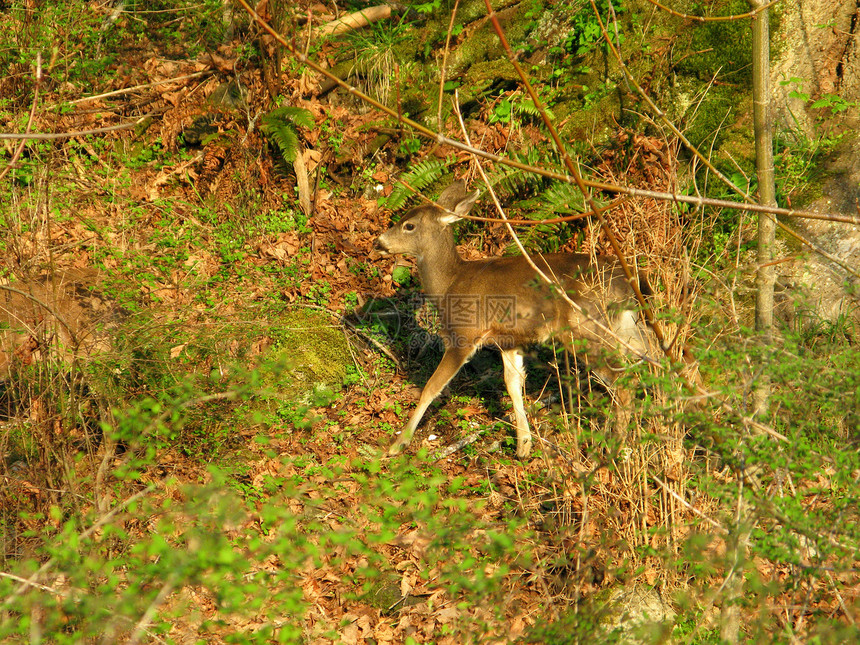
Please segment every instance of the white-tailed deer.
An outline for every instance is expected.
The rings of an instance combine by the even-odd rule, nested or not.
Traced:
[[[617,354],[647,353],[645,326],[639,323],[635,295],[616,260],[604,256],[594,260],[586,254],[552,254],[531,256],[536,266],[557,283],[552,285],[543,280],[523,255],[466,261],[458,253],[450,226],[470,211],[478,196],[478,191],[468,194],[460,181],[443,190],[435,205],[417,206],[377,239],[376,249],[385,255],[400,254],[415,256],[424,292],[438,308],[445,351],[440,363],[426,384],[414,413],[389,452],[394,455],[408,445],[427,408],[465,363],[481,346],[496,346],[501,350],[506,387],[512,400],[517,434],[517,457],[526,458],[531,450],[532,440],[523,400],[525,378],[523,347],[557,337],[571,353],[577,341],[577,351],[589,362],[606,385],[612,385],[618,361],[608,364],[600,355],[605,347]],[[616,391],[616,419],[625,418],[630,396]],[[567,299],[559,292],[559,284],[567,294]],[[644,279],[639,287],[647,293]]]

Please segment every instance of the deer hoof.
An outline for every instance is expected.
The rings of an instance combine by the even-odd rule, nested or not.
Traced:
[[[392,444],[388,451],[388,456],[395,456],[401,454],[406,447],[406,443],[399,440]]]

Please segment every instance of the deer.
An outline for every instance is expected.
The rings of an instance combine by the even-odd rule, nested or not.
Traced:
[[[613,397],[616,423],[626,427],[626,408],[632,400],[631,392],[612,387],[622,366],[621,357],[646,357],[649,346],[648,329],[640,318],[634,291],[615,257],[575,253],[532,254],[531,263],[525,255],[464,260],[457,250],[452,225],[469,213],[479,196],[478,190],[467,194],[464,182],[455,182],[442,191],[436,202],[414,207],[376,240],[375,248],[381,256],[402,255],[414,257],[423,291],[438,310],[444,351],[441,361],[425,385],[410,419],[388,451],[396,456],[408,446],[427,409],[471,357],[482,347],[495,346],[501,351],[506,389],[511,399],[517,438],[516,457],[526,459],[532,451],[532,436],[524,404],[525,373],[524,358],[526,347],[556,338],[573,354],[583,354],[584,361],[606,386],[616,390]],[[637,276],[641,293],[651,295],[644,275]],[[619,356],[607,362],[600,359],[604,348]],[[536,269],[553,280],[549,284]]]

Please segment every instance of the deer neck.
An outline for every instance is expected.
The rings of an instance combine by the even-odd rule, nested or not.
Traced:
[[[458,253],[452,235],[446,240],[427,252],[417,259],[417,266],[424,292],[429,296],[440,296],[446,294],[449,287],[465,262]]]

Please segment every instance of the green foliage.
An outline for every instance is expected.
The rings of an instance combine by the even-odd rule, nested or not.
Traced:
[[[510,202],[509,214],[520,213],[525,217],[536,220],[552,219],[576,214],[585,211],[583,197],[576,185],[558,181],[541,179],[530,173],[505,166],[498,166],[490,178],[490,183],[502,198]],[[577,234],[578,227],[573,223],[528,226],[521,231],[521,239],[527,248],[549,252],[555,252]],[[557,156],[536,146],[521,152],[514,152],[510,155],[519,162],[531,165],[538,164],[553,165],[557,163]]]
[[[348,31],[344,36],[351,51],[352,68],[351,75],[365,92],[385,104],[392,104],[392,87],[398,84],[402,87],[409,77],[413,64],[407,54],[412,46],[411,37],[412,26],[408,22],[405,12],[398,21],[373,22],[365,29]],[[398,95],[398,99],[404,99]]]
[[[432,0],[428,2],[421,2],[413,4],[412,7],[417,12],[426,14],[435,12],[440,8],[442,0]]]
[[[541,622],[530,628],[522,638],[516,642],[526,645],[542,645],[551,643],[555,645],[577,645],[584,643],[599,645],[606,645],[624,642],[620,631],[613,631],[604,629],[601,624],[601,615],[589,607],[566,611],[557,620],[546,623]]]
[[[536,190],[543,185],[543,180],[532,173],[505,165],[499,165],[490,177],[490,182],[494,189],[503,191],[508,194],[518,194]],[[528,148],[524,151],[512,151],[511,157],[518,162],[530,165],[537,164],[546,159],[546,153],[536,146]]]
[[[417,153],[421,147],[421,140],[417,137],[409,137],[402,140],[399,146],[400,153],[404,156],[410,156]]]
[[[448,162],[436,159],[426,159],[412,166],[402,177],[403,182],[419,192],[435,183],[448,173]],[[389,196],[380,200],[385,207],[395,210],[402,208],[413,196],[412,192],[401,184],[398,184]]]
[[[462,643],[488,638],[482,615],[507,625],[524,585],[546,602],[528,606],[527,643],[612,642],[621,638],[601,625],[604,609],[595,579],[580,564],[599,560],[619,586],[657,572],[681,612],[676,637],[692,642],[718,642],[711,611],[730,570],[744,575],[749,593],[743,599],[745,637],[751,641],[857,642],[857,627],[833,618],[856,588],[857,519],[858,331],[849,317],[822,321],[813,306],[803,307],[772,349],[716,314],[697,333],[709,346],[701,355],[709,397],[692,397],[671,374],[640,367],[630,438],[608,433],[604,394],[573,402],[575,419],[567,428],[548,410],[540,410],[542,436],[554,443],[537,462],[512,465],[507,448],[496,453],[481,441],[452,456],[453,466],[418,456],[379,460],[379,444],[409,413],[409,398],[379,398],[388,372],[366,387],[332,318],[314,324],[282,312],[280,290],[260,294],[260,309],[217,308],[236,296],[227,286],[254,280],[247,261],[260,237],[299,232],[295,256],[260,269],[291,286],[305,282],[302,299],[330,308],[336,280],[311,279],[308,217],[284,207],[269,212],[252,189],[226,207],[212,199],[117,204],[120,238],[152,219],[152,233],[120,248],[110,247],[111,231],[81,218],[93,209],[66,203],[60,185],[40,183],[61,153],[86,173],[104,172],[88,152],[98,141],[86,144],[34,144],[13,172],[23,213],[53,212],[51,223],[81,222],[99,241],[80,245],[106,271],[124,310],[109,353],[86,363],[23,366],[1,392],[39,405],[0,424],[4,484],[0,489],[3,570],[0,576],[0,642],[127,642],[141,623],[141,640],[170,641],[181,625],[202,642],[312,642],[347,638],[308,613],[319,609],[312,595],[385,611],[392,626],[409,599],[399,595],[409,576],[430,577],[427,589],[462,615],[433,635]],[[129,12],[97,34],[103,15],[79,11],[81,2],[36,3],[30,34],[7,31],[21,47],[0,49],[4,64],[28,64],[36,50],[78,41],[84,49],[58,52],[53,79],[102,80],[117,60],[105,47],[154,36],[193,50],[210,36],[193,36],[193,17],[201,16],[200,32],[217,33],[221,0],[206,0],[198,13],[188,3],[125,3]],[[492,184],[513,209],[541,218],[582,212],[582,197],[574,187],[497,167]],[[777,145],[786,177],[806,177],[836,136],[810,141],[791,131]],[[310,127],[309,114],[273,111],[261,125],[284,160],[297,149],[298,127]],[[747,418],[752,389],[764,373],[774,388],[772,411],[761,421],[790,439],[787,443],[753,432]],[[465,368],[459,380],[484,395],[492,413],[500,412],[497,354],[490,366]],[[473,398],[456,397],[437,417],[455,432],[487,428]],[[738,535],[739,495],[750,503],[750,560],[733,562],[724,556],[725,536]],[[0,248],[18,253],[17,240],[38,231],[36,222],[11,211],[0,212]],[[373,339],[394,337],[407,316],[370,304],[364,331]],[[447,177],[450,162],[422,161],[405,176],[411,185],[429,193]],[[589,7],[583,7],[576,35],[565,43],[569,59],[598,52]],[[533,227],[523,237],[530,246],[554,251],[578,230],[566,225]],[[494,120],[515,127],[536,116],[533,104],[509,97],[494,110]],[[734,99],[716,89],[714,112],[701,118],[700,140],[713,138]],[[128,166],[170,164],[170,147],[159,143],[130,150]],[[735,249],[736,215],[711,228],[708,250]],[[354,408],[328,409],[339,400],[357,395],[355,410],[373,409],[371,440],[364,421],[350,420]],[[534,145],[515,157],[528,163],[559,167],[550,150]],[[850,101],[825,96],[817,106],[830,114],[854,108]],[[167,288],[189,295],[188,318],[164,292]],[[332,121],[324,125],[327,141],[336,149],[345,131]],[[259,55],[253,43],[235,48],[246,63]],[[409,195],[398,188],[386,204],[400,209]],[[375,269],[357,261],[346,270],[372,276]],[[404,139],[401,152],[414,154],[418,139]],[[783,194],[803,192],[798,183],[785,180]],[[343,300],[354,307],[365,299],[353,290]],[[491,430],[504,438],[507,423],[500,418]],[[449,4],[433,1],[420,8],[440,11]],[[706,75],[714,61],[686,71]],[[161,297],[170,308],[146,312]],[[692,399],[706,407],[677,411]],[[409,282],[402,267],[394,281]],[[420,369],[434,367],[423,354]]]
[[[411,280],[411,273],[408,267],[399,266],[394,269],[392,274],[392,278],[394,282],[401,285],[409,283]]]
[[[752,81],[752,31],[747,20],[706,22],[678,32],[678,51],[690,52],[674,63],[673,74],[677,74],[684,88],[689,82],[703,95],[691,98],[696,108],[678,117],[686,136],[695,147],[717,150],[726,145],[731,159],[722,170],[730,173],[740,164],[745,171],[752,171],[754,160],[753,134],[751,127],[735,128],[730,127],[739,122],[743,123],[742,116],[751,112],[750,100]],[[713,6],[695,2],[681,10],[693,15],[733,15],[749,12],[750,6],[746,0],[725,0]],[[779,34],[779,12],[771,8],[769,15],[771,23],[771,34]],[[779,37],[771,37],[771,59],[775,58],[778,52]]]
[[[775,150],[777,194],[778,202],[803,203],[815,198],[814,191],[821,180],[822,170],[822,163],[839,145],[846,134],[821,125],[821,118],[812,125],[812,134],[809,134],[792,113],[795,126],[778,130],[775,141]],[[805,101],[811,109],[819,109],[828,112],[821,117],[828,117],[856,107],[858,102],[850,102],[841,97],[833,95],[827,95],[812,103],[808,94],[803,92],[803,79],[793,77],[780,82],[782,86],[795,86],[789,96]]]
[[[745,162],[744,169],[752,169],[753,151],[749,132],[734,132],[727,126],[736,120],[743,101],[748,99],[748,94],[739,94],[737,88],[728,86],[713,86],[708,89],[708,94],[698,109],[689,120],[685,134],[693,145],[700,148],[718,148],[729,138],[742,139],[742,149],[745,154],[738,162]]]
[[[261,118],[261,129],[278,149],[283,160],[290,163],[295,161],[299,148],[297,128],[301,127],[310,128],[314,126],[313,114],[307,109],[289,106],[282,106],[271,111]]]
[[[71,82],[100,90],[123,61],[118,54],[126,44],[133,43],[136,48],[143,42],[157,39],[183,49],[189,57],[194,57],[205,47],[215,47],[223,38],[220,0],[184,0],[177,2],[126,2],[121,13],[88,11],[88,3],[78,0],[59,0],[28,6],[17,3],[4,12],[0,51],[0,68],[15,70],[15,74],[27,74],[35,63],[37,54],[41,52],[43,70],[54,83]],[[30,87],[26,82],[17,85],[22,91]],[[16,102],[24,98],[22,94],[13,98]]]
[[[775,160],[777,193],[778,203],[802,203],[815,196],[812,192],[821,180],[821,164],[838,145],[842,139],[842,135],[829,135],[823,132],[818,136],[810,137],[802,128],[779,130],[776,137],[774,154]]]
[[[858,106],[858,101],[849,101],[840,95],[832,94],[826,94],[816,101],[813,102],[810,107],[814,109],[828,109],[832,115],[841,113]]]
[[[522,117],[527,117],[531,119],[541,119],[540,111],[532,100],[524,97],[522,100],[512,102],[504,98],[496,107],[490,117],[489,123],[497,122],[508,123],[517,116]],[[555,115],[549,107],[543,106],[544,111],[550,119],[555,119]]]
[[[603,35],[598,20],[590,3],[585,1],[571,18],[572,29],[568,34],[563,45],[564,50],[577,56],[583,56],[593,51],[595,45],[603,40]],[[608,0],[597,0],[596,5],[604,26],[611,25],[616,16],[625,12],[626,8],[623,1],[619,0],[612,2]],[[618,38],[613,42],[617,46],[624,41],[624,33],[614,33],[612,29],[608,27],[610,34]]]
[[[158,484],[143,490],[147,494],[130,502],[136,473],[124,471],[126,493],[113,505],[117,516],[89,512],[69,515],[54,507],[49,510],[51,520],[30,533],[30,554],[14,564],[15,576],[0,576],[0,641],[9,642],[32,635],[32,609],[39,607],[39,633],[70,643],[127,639],[146,614],[145,628],[152,633],[164,633],[173,625],[186,624],[188,608],[176,591],[189,587],[211,599],[219,633],[227,628],[237,642],[297,642],[305,632],[304,616],[311,606],[300,583],[311,564],[328,572],[347,560],[366,563],[351,574],[356,597],[362,597],[376,585],[381,572],[397,574],[387,560],[387,547],[405,522],[432,537],[421,566],[437,570],[438,582],[468,603],[490,609],[501,595],[508,568],[496,566],[499,556],[514,547],[509,535],[517,532],[522,520],[512,520],[505,526],[489,524],[468,510],[457,492],[447,490],[444,477],[430,465],[414,459],[381,471],[378,462],[332,463],[318,470],[329,483],[316,486],[312,497],[304,480],[274,475],[248,500],[234,492],[224,470],[209,468],[207,484],[182,486],[166,499]],[[139,427],[151,426],[156,420],[140,407],[126,416]],[[337,502],[344,482],[358,494],[352,507]],[[283,458],[280,471],[310,472],[306,464]],[[38,581],[62,578],[68,593],[58,593]],[[34,585],[20,583],[46,562]],[[338,529],[333,531],[329,518],[336,507]],[[399,586],[391,599],[386,608],[400,600]],[[97,521],[102,528],[97,532],[86,530]],[[141,470],[155,464],[141,461]]]
[[[796,88],[789,92],[790,97],[799,99],[809,104],[809,108],[817,110],[827,110],[828,113],[822,114],[819,116],[834,116],[843,112],[849,109],[858,107],[858,101],[849,101],[840,95],[834,94],[826,94],[816,101],[811,101],[810,95],[802,90],[805,80],[798,77],[792,77],[792,78],[780,81],[780,85],[785,86],[793,85]]]

